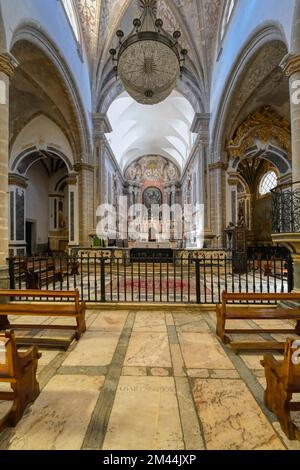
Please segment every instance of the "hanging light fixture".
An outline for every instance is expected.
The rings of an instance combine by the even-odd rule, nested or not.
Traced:
[[[133,21],[134,30],[125,38],[124,31],[118,30],[116,34],[119,41],[118,48],[110,50],[114,65],[114,70],[122,82],[124,87],[131,97],[141,104],[153,105],[163,101],[168,97],[175,87],[178,79],[180,78],[183,64],[188,53],[186,49],[181,49],[178,42],[181,36],[181,31],[175,31],[172,38],[163,28],[163,21],[157,17],[157,0],[140,0],[140,5],[142,12],[140,18],[135,18]]]

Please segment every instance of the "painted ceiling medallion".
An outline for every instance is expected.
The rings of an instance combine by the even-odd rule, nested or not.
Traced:
[[[124,31],[118,30],[116,34],[119,40],[118,48],[110,50],[114,64],[114,70],[121,80],[126,90],[133,99],[142,104],[151,105],[159,103],[165,100],[171,93],[176,85],[177,81],[180,77],[185,58],[188,52],[185,48],[181,50],[178,41],[181,36],[181,32],[176,30],[173,34],[173,39],[163,28],[163,21],[157,17],[157,0],[140,0],[140,5],[142,12],[140,17],[133,20],[134,30],[124,39]]]

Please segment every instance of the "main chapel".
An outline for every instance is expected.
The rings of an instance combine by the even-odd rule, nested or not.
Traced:
[[[0,0],[0,450],[187,450],[300,450],[300,0]]]

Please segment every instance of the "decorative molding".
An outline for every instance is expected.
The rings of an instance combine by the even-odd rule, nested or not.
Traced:
[[[287,54],[283,59],[281,63],[280,62],[280,66],[283,70],[285,74],[289,77],[293,76],[296,73],[300,73],[300,54]]]
[[[15,69],[18,65],[17,61],[11,54],[7,53],[2,53],[4,54],[0,54],[0,72],[4,73],[5,74],[10,78],[12,78],[14,74],[15,70]]]
[[[93,172],[95,168],[93,165],[90,165],[86,163],[82,162],[80,163],[76,163],[73,168],[74,168],[74,171],[79,172],[77,173],[84,171],[88,171]]]
[[[28,185],[28,179],[17,174],[10,173],[8,178],[8,182],[10,186],[15,186],[20,187],[24,189],[26,189]]]
[[[260,110],[250,115],[238,129],[235,134],[235,137],[229,141],[227,148],[230,158],[243,157],[247,149],[256,145],[256,141],[259,140],[266,145],[271,139],[275,139],[288,154],[291,159],[291,133],[290,124],[287,119],[279,115],[270,107],[265,107]]]
[[[237,186],[240,180],[240,174],[237,172],[229,172],[228,175],[228,179],[227,181],[229,186]]]
[[[209,132],[210,118],[210,114],[208,113],[196,113],[191,128],[191,132],[194,133],[199,134],[201,141],[203,141],[206,143],[210,142],[209,141]]]
[[[228,164],[225,162],[220,161],[209,165],[208,164],[209,171],[213,171],[221,169],[222,170],[227,171],[228,167]]]
[[[77,184],[78,174],[76,173],[72,173],[71,175],[70,173],[66,181],[68,185],[73,186],[75,186]]]
[[[103,136],[101,137],[102,143],[103,141],[104,148],[103,150],[105,158],[106,158],[107,155],[115,169],[123,183],[124,181],[123,173],[118,162],[117,161],[115,156],[108,141],[106,136],[103,133]]]
[[[110,133],[112,132],[112,128],[108,118],[106,114],[98,113],[94,113],[92,116],[94,131],[94,141],[101,139],[106,133]]]

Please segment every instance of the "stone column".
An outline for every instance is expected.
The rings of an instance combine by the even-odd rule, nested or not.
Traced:
[[[292,180],[295,183],[300,181],[300,95],[299,91],[300,87],[300,53],[293,54],[288,54],[282,61],[281,66],[286,74],[289,78],[290,88],[291,126],[292,156]],[[294,264],[294,289],[299,292],[300,290],[300,233],[287,233],[281,234],[272,235],[273,242],[283,244],[292,251],[292,256]],[[297,37],[294,38],[293,48],[297,42]],[[297,189],[300,187],[297,184]]]
[[[9,177],[9,249],[10,253],[16,256],[22,256],[26,254],[25,225],[25,202],[27,183],[27,179],[17,174],[10,174]]]
[[[211,239],[213,238],[211,220],[211,208],[213,207],[211,201],[211,190],[210,181],[210,176],[208,168],[209,142],[209,136],[210,114],[204,113],[196,114],[190,132],[198,134],[197,140],[195,144],[198,148],[198,169],[200,178],[197,179],[201,181],[198,190],[198,202],[204,205],[205,215],[204,213],[205,242],[208,247],[211,243]]]
[[[7,262],[9,239],[8,216],[8,172],[9,150],[9,80],[13,75],[14,69],[17,64],[11,56],[7,54],[0,54],[0,288],[8,287],[8,275]]]
[[[224,233],[226,226],[226,175],[227,164],[220,161],[209,165],[210,180],[211,202],[210,206],[211,210],[211,224],[212,230],[215,236],[214,240],[214,244],[215,248],[223,248],[224,243],[225,241],[224,237]]]
[[[86,163],[82,163],[74,166],[74,170],[78,173],[78,204],[79,212],[78,210],[79,218],[78,222],[79,228],[79,243],[81,247],[90,247],[90,236],[95,229],[94,224],[94,215],[95,211],[94,204],[94,166]]]
[[[78,194],[78,189],[77,176],[79,175],[75,174],[70,174],[68,180],[67,179],[69,189],[68,193],[69,199],[69,249],[79,248],[79,225]]]
[[[299,91],[300,87],[300,54],[289,54],[282,60],[281,66],[290,80],[290,95],[291,117],[291,128],[292,150],[293,181],[294,182],[300,181],[300,95]]]
[[[106,176],[105,158],[106,160],[107,143],[105,135],[112,132],[112,128],[106,114],[96,113],[93,116],[94,137],[95,155],[95,164],[98,169],[98,177],[99,179],[97,187],[99,192],[98,199],[100,204],[107,202],[107,194],[105,193],[107,174]]]

